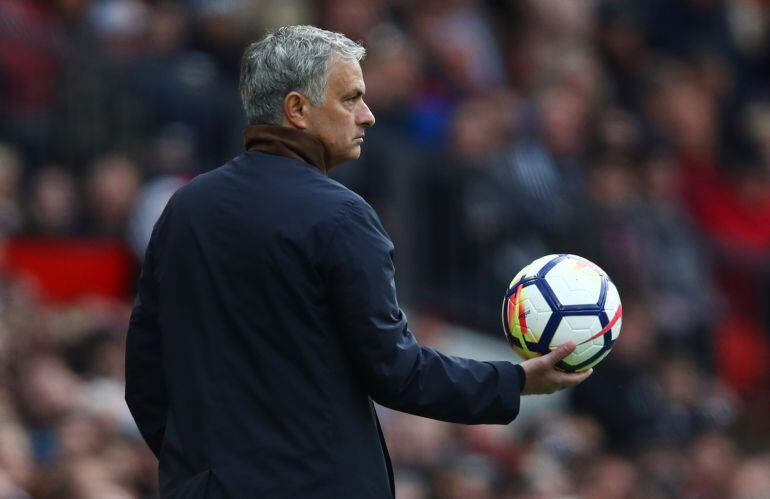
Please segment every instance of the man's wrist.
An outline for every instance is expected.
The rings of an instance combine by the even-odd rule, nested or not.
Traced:
[[[518,374],[519,380],[519,386],[520,392],[523,392],[526,382],[526,373],[522,366],[519,364],[515,364],[515,367]]]

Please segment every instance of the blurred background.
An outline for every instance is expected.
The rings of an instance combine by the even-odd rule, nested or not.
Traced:
[[[280,24],[312,23],[365,42],[367,100],[378,120],[357,163],[340,166],[331,175],[371,201],[395,241],[399,296],[419,340],[450,353],[515,360],[502,335],[498,312],[507,283],[522,266],[541,255],[568,251],[594,260],[615,279],[626,311],[620,342],[587,382],[566,394],[525,398],[520,418],[508,427],[451,425],[381,409],[381,416],[395,467],[398,499],[683,498],[770,498],[770,0],[0,0],[0,499],[149,499],[157,496],[157,463],[139,436],[123,401],[124,338],[135,282],[152,225],[169,196],[185,182],[241,153],[244,120],[237,91],[240,52],[247,43]]]

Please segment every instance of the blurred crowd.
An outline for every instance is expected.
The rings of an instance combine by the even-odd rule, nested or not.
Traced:
[[[246,44],[279,25],[311,23],[363,41],[369,53],[363,63],[367,100],[378,120],[357,163],[338,167],[331,175],[364,196],[377,210],[395,242],[400,299],[414,317],[413,330],[423,342],[441,348],[456,323],[501,340],[498,310],[508,281],[529,261],[549,253],[575,253],[599,263],[616,282],[626,311],[620,341],[590,379],[532,419],[506,427],[450,425],[382,409],[383,424],[395,467],[399,499],[681,498],[770,498],[770,39],[770,1],[757,0],[0,0],[0,499],[143,499],[157,496],[157,462],[141,440],[123,401],[123,344],[135,278],[152,225],[170,195],[191,178],[239,154],[245,124],[237,91],[240,53]]]

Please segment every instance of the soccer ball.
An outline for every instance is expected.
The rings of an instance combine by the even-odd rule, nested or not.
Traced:
[[[527,359],[545,354],[570,340],[576,344],[576,350],[557,364],[557,369],[568,372],[580,372],[595,366],[607,356],[618,337],[622,323],[622,307],[617,289],[606,273],[595,264],[581,257],[568,254],[542,256],[525,267],[513,278],[503,300],[502,318],[504,332],[511,346],[522,358]]]

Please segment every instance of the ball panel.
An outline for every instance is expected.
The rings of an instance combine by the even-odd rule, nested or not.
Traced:
[[[510,344],[521,357],[526,359],[538,356],[536,347],[538,342],[530,330],[527,320],[528,315],[537,320],[541,315],[533,303],[538,304],[538,298],[527,292],[528,288],[536,289],[536,287],[519,284],[511,294],[505,298],[503,305],[503,324],[505,332]],[[545,312],[550,314],[549,310]]]
[[[548,303],[543,296],[539,288],[534,284],[523,287],[520,297],[520,308],[518,314],[518,319],[521,327],[522,335],[526,340],[536,343],[540,341],[542,332],[546,330],[547,325],[553,313]]]
[[[511,346],[515,348],[525,348],[524,341],[521,335],[520,327],[518,319],[517,297],[514,295],[506,296],[503,302],[502,319],[503,317],[503,326],[504,332]]]
[[[513,345],[513,349],[522,359],[526,360],[540,356],[541,354],[537,352],[534,352],[528,349],[524,349]]]
[[[514,346],[514,339],[511,332],[512,328],[509,317],[508,310],[510,300],[507,293],[503,300],[502,307],[501,315],[503,332],[506,339],[513,348]]]
[[[609,317],[613,316],[618,308],[621,304],[619,294],[616,287],[612,282],[608,280],[607,290],[607,294],[604,306],[606,311]]]
[[[595,366],[601,362],[610,352],[612,348],[608,348],[600,353],[597,357],[586,364],[578,367],[574,372],[581,372],[589,369]]]
[[[527,265],[512,279],[509,285],[509,293],[514,286],[519,283],[519,281],[527,275],[531,265]]]
[[[566,255],[571,259],[581,262],[585,265],[591,268],[598,274],[603,276],[607,276],[607,273],[603,269],[593,262],[587,259],[577,255],[571,254]]]
[[[596,345],[591,342],[587,342],[577,346],[574,352],[565,358],[564,362],[576,368],[577,368],[582,364],[590,360],[602,350],[603,346],[601,345]]]
[[[621,328],[622,324],[622,318],[620,318],[616,324],[612,327],[611,332],[611,338],[613,342],[617,339],[620,333]]]
[[[604,359],[608,355],[612,348],[612,344],[601,347],[592,346],[592,352],[590,356],[580,356],[586,359],[581,362],[575,359],[570,355],[561,362],[557,363],[556,368],[563,371],[570,372],[582,372],[596,365]]]
[[[563,316],[550,342],[549,347],[553,349],[571,340],[579,346],[583,343],[590,342],[591,337],[602,329],[598,316],[594,315],[584,315],[582,316]]]
[[[603,276],[599,274],[590,266],[580,261],[570,258],[564,258],[545,274],[545,280],[555,296],[562,305],[598,304],[600,298]]]
[[[619,335],[622,324],[622,305],[619,305],[617,309],[615,310],[613,315],[609,316],[609,311],[603,313],[602,321],[603,327],[603,332],[608,333],[604,336],[606,341],[614,342]]]
[[[561,255],[554,254],[544,256],[533,261],[528,267],[527,273],[527,277],[533,277],[537,275],[542,269],[544,267],[552,260],[559,257]]]

